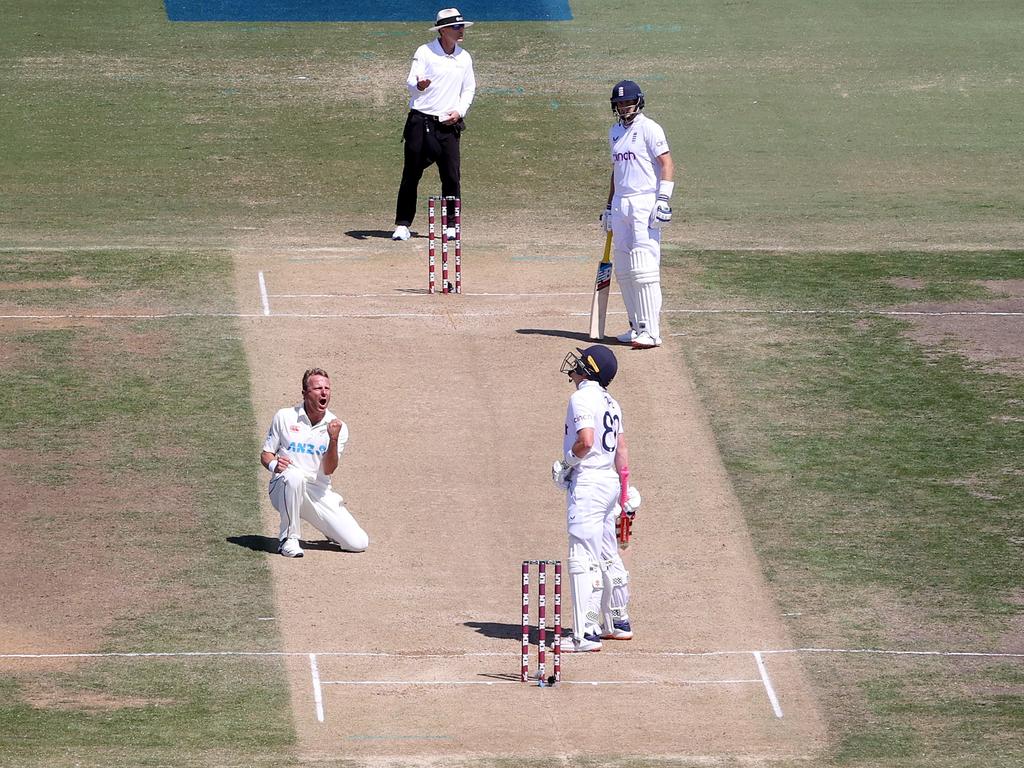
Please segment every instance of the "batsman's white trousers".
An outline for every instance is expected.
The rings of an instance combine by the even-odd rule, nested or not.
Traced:
[[[305,520],[322,533],[340,545],[343,549],[351,551],[364,551],[368,545],[368,535],[358,524],[344,505],[342,496],[331,489],[309,481],[305,473],[296,467],[290,467],[280,473],[275,474],[270,483],[269,492],[271,503],[281,516],[280,539],[291,538],[301,538],[300,518]]]
[[[660,249],[661,231],[649,226],[651,214],[656,204],[656,192],[651,193],[614,197],[612,202],[613,262],[616,276],[630,271],[630,250],[639,249],[649,250],[660,263]]]
[[[570,554],[575,545],[585,548],[595,568],[617,555],[617,540],[615,536],[615,514],[621,486],[618,474],[612,471],[593,471],[574,476],[567,493],[567,524]],[[582,599],[587,604],[579,606],[581,613],[589,617],[592,621],[601,615],[603,582],[598,573],[590,596],[576,595],[575,581],[573,598],[574,604]]]

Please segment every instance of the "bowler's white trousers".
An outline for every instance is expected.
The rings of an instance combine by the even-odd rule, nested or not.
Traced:
[[[279,539],[300,538],[301,530],[300,518],[305,520],[347,551],[364,551],[368,545],[368,535],[358,524],[344,505],[343,497],[328,487],[310,481],[302,470],[296,467],[290,467],[272,477],[269,488],[270,501],[281,517]]]

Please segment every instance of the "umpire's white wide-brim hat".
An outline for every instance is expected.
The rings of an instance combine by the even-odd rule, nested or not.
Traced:
[[[456,8],[447,8],[439,11],[436,16],[435,25],[428,29],[435,31],[442,29],[440,28],[456,25],[462,25],[466,27],[472,26],[473,22],[466,21],[460,11]]]

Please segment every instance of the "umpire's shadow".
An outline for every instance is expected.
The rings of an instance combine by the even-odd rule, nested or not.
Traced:
[[[374,238],[391,240],[393,232],[389,230],[347,230],[344,234],[349,237],[359,240],[365,240]]]

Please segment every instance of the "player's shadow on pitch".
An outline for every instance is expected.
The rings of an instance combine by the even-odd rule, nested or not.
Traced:
[[[358,240],[365,240],[373,238],[384,239],[391,239],[393,232],[386,230],[350,230],[345,232],[345,235]]]
[[[462,624],[489,638],[502,639],[511,639],[520,640],[522,636],[522,625],[488,622],[482,622],[470,621]],[[539,642],[537,626],[530,627],[530,642],[535,645]],[[553,637],[553,625],[549,624],[547,628],[547,638],[549,643]],[[563,627],[563,637],[566,631]],[[551,622],[551,616],[547,621]]]
[[[524,328],[516,330],[516,333],[524,335],[540,335],[564,338],[576,340],[581,342],[602,343],[608,343],[607,340],[600,342],[592,342],[587,333],[578,332],[561,329],[543,329]]]
[[[240,536],[229,536],[226,540],[230,543],[259,552],[277,553],[279,544],[276,538],[260,535],[242,535]]]
[[[258,552],[264,552],[274,554],[278,553],[279,542],[277,538],[261,535],[241,535],[226,537],[227,542]],[[341,551],[338,545],[325,539],[313,540],[303,540],[299,542],[303,549],[312,550]]]

